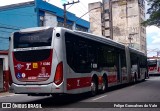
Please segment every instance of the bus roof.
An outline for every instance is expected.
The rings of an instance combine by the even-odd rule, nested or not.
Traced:
[[[93,40],[98,41],[102,43],[106,43],[112,46],[118,47],[124,49],[125,47],[126,46],[122,44],[112,40],[109,38],[107,38],[103,36],[98,36],[90,33],[78,31],[75,30],[73,31],[79,35],[83,35],[88,38]]]
[[[32,32],[41,30],[45,30],[51,28],[55,29],[57,28],[61,28],[59,29],[63,30],[76,34],[82,36],[80,35],[84,35],[84,37],[85,37],[92,40],[101,42],[102,43],[108,44],[115,47],[123,49],[126,47],[128,47],[128,46],[123,45],[125,44],[119,43],[109,38],[107,38],[103,36],[98,36],[94,34],[89,33],[80,31],[67,29],[63,27],[52,27],[49,26],[45,27],[34,27],[30,28],[22,29],[16,32]],[[129,48],[129,49],[131,52],[135,52],[141,54],[141,55],[145,55],[144,53],[138,50],[134,49],[130,47]]]

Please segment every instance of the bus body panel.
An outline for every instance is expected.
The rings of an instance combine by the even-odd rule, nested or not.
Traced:
[[[54,84],[53,83],[41,85],[21,85],[17,84],[19,85],[13,83],[11,86],[10,91],[10,92],[18,94],[25,94],[36,93],[34,94],[46,93],[50,94],[55,93],[63,93],[63,87],[60,87],[56,88],[58,87]]]
[[[156,59],[148,59],[148,72],[150,75],[153,74],[157,75],[160,74],[160,60],[155,58]]]
[[[34,81],[30,82],[24,81],[25,82],[20,81],[16,78],[14,70],[18,63],[16,63],[13,59],[12,53],[14,53],[13,44],[13,39],[11,39],[10,49],[9,53],[10,62],[10,66],[13,82],[10,88],[11,92],[27,94],[32,93],[48,93],[46,94],[61,93],[74,94],[87,92],[91,90],[91,82],[94,77],[97,77],[98,87],[99,90],[102,89],[103,78],[107,79],[107,86],[109,87],[127,83],[132,82],[134,78],[134,74],[137,73],[137,78],[139,75],[139,80],[145,79],[144,73],[147,73],[145,68],[136,68],[140,65],[132,64],[131,57],[131,51],[137,56],[145,56],[141,53],[135,53],[139,52],[131,49],[121,44],[112,41],[112,40],[81,32],[72,31],[67,29],[58,27],[59,28],[53,28],[52,40],[50,48],[52,51],[51,74],[48,80],[44,81],[38,81],[40,82]],[[58,71],[58,74],[62,72],[62,81],[60,84],[56,84],[54,79],[60,76],[56,76]],[[82,54],[84,54],[87,49],[87,59],[83,58],[86,56]],[[57,69],[57,68],[61,62],[62,69]],[[32,31],[32,29],[24,31],[27,32]],[[104,58],[106,53],[106,57],[111,58],[109,59]],[[101,58],[105,59],[106,63],[101,59]],[[33,50],[37,50],[34,47]],[[140,71],[138,74],[138,69]],[[33,31],[40,30],[38,29]],[[42,29],[43,30],[46,28]]]
[[[17,64],[21,64],[21,66],[19,67],[24,67],[28,68],[27,65],[25,66],[26,63],[24,62],[20,63],[22,62],[13,61],[14,59],[12,55],[14,49],[11,47],[13,44],[11,44],[10,49],[9,55],[10,61],[11,64],[15,64],[11,68],[12,79],[14,84],[12,84],[10,89],[13,90],[15,89],[16,93],[27,93],[30,91],[28,90],[37,86],[35,85],[39,85],[40,89],[37,88],[37,93],[39,92],[46,92],[51,93],[55,91],[55,92],[59,90],[62,93],[64,93],[63,82],[59,85],[57,87],[57,85],[53,83],[56,70],[56,68],[59,62],[62,61],[62,54],[64,53],[60,53],[61,48],[62,48],[60,44],[61,44],[62,41],[61,38],[56,39],[55,36],[54,30],[53,32],[52,37],[52,45],[50,49],[53,53],[50,58],[50,64],[49,64],[49,60],[48,62],[39,61],[41,62],[30,62],[32,68],[34,63],[39,65],[41,64],[46,67],[47,67],[47,65],[51,65],[49,66],[52,68],[48,69],[46,68],[47,70],[51,70],[49,79],[48,79],[44,81],[35,81],[37,80],[29,81],[19,81],[16,76],[15,73],[15,69],[17,69],[17,71],[19,66]],[[13,39],[12,38],[11,43],[12,43],[13,43]],[[51,90],[46,91],[46,89],[50,89]],[[40,31],[38,30],[40,29],[36,30],[34,31]],[[32,69],[30,73],[34,72],[32,71]],[[43,86],[43,85],[47,87],[46,88],[44,87]],[[40,48],[37,50],[41,50]],[[26,32],[28,31],[26,30],[25,30]],[[44,48],[42,47],[41,47],[42,49]],[[37,66],[35,66],[37,68],[38,70]],[[57,48],[54,48],[55,47]],[[57,50],[58,49],[60,50]],[[39,69],[40,71],[40,68]],[[23,86],[24,85],[26,86]],[[41,88],[41,91],[40,90]],[[36,90],[35,91],[36,93]]]

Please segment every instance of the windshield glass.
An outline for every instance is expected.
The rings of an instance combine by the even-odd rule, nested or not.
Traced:
[[[157,64],[157,60],[148,60],[148,66],[156,66]]]
[[[51,46],[52,37],[53,29],[54,28],[48,28],[50,29],[43,30],[32,32],[15,32],[14,35],[14,48],[21,48],[36,47],[47,46]]]

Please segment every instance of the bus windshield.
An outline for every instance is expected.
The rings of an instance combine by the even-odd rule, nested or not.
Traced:
[[[152,67],[157,65],[157,60],[148,60],[148,66]]]
[[[51,46],[52,37],[53,29],[54,28],[48,28],[50,29],[43,30],[32,32],[15,32],[13,36],[14,36],[14,48],[21,48],[36,47],[47,46]]]

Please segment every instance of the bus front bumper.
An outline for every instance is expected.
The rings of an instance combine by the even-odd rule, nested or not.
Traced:
[[[27,94],[34,93],[39,94],[44,93],[42,94],[46,93],[50,94],[57,93],[64,93],[62,85],[57,88],[55,84],[54,86],[54,83],[52,83],[45,85],[20,85],[13,83],[12,84],[9,89],[9,92],[12,93],[23,94]]]

